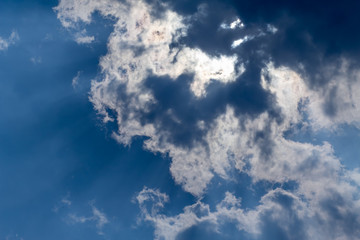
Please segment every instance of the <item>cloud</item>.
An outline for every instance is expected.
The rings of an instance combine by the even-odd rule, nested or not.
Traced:
[[[31,57],[30,60],[34,65],[40,64],[42,61],[41,57]]]
[[[141,209],[144,220],[152,222],[155,226],[155,239],[164,239],[168,240],[175,239],[177,235],[186,229],[191,227],[199,222],[204,221],[204,218],[211,220],[208,218],[209,210],[209,206],[206,205],[199,202],[193,205],[184,208],[184,212],[176,216],[172,217],[167,217],[159,213],[160,209],[164,207],[164,203],[168,201],[168,196],[156,190],[149,189],[145,187],[139,194],[137,198],[138,203]],[[204,215],[204,217],[195,214],[197,213]],[[156,209],[154,212],[154,205]]]
[[[95,42],[95,37],[93,36],[88,36],[86,30],[84,29],[81,31],[76,33],[75,36],[75,41],[79,44],[89,44],[93,42],[94,40]]]
[[[240,38],[240,39],[234,41],[231,46],[233,48],[235,48],[239,46],[243,43],[253,39],[255,37],[253,36],[245,36],[244,38]]]
[[[8,47],[14,44],[20,39],[18,33],[16,31],[12,31],[12,32],[8,39],[4,39],[0,37],[0,51],[2,51],[8,49]]]
[[[78,71],[75,77],[73,77],[72,82],[72,86],[74,89],[78,86],[81,73],[81,71]]]
[[[3,239],[8,240],[24,240],[23,236],[22,238],[18,233],[14,234],[9,234]]]
[[[79,44],[87,44],[91,43],[95,40],[94,36],[80,36],[76,38],[76,42]]]
[[[141,2],[135,3],[130,3],[130,10],[119,3],[116,4],[110,1],[112,5],[110,10],[109,4],[96,4],[91,1],[84,4],[77,4],[70,7],[72,1],[61,1],[57,9],[59,18],[65,26],[68,26],[70,20],[76,21],[80,19],[86,22],[90,22],[91,13],[98,9],[104,16],[112,16],[118,19],[115,25],[115,30],[109,40],[109,53],[105,56],[100,64],[105,72],[115,81],[122,83],[128,78],[126,83],[128,93],[132,93],[136,91],[138,86],[149,76],[149,70],[153,75],[163,76],[167,75],[174,79],[182,74],[187,73],[194,74],[194,79],[191,88],[195,95],[199,97],[205,94],[205,88],[212,79],[224,82],[234,81],[243,71],[236,66],[237,60],[236,56],[224,56],[212,57],[203,52],[198,49],[193,49],[185,47],[177,48],[170,48],[170,45],[186,34],[187,27],[184,23],[184,18],[174,12],[167,10],[163,15],[163,19],[155,19],[151,14],[151,6]],[[118,69],[121,69],[123,75],[119,75]],[[68,14],[71,8],[72,15]],[[122,57],[118,58],[120,51]],[[85,17],[84,11],[87,13]]]
[[[334,195],[341,198],[337,200],[333,201],[334,196],[330,197],[327,202],[322,202],[319,208],[310,201],[288,191],[278,188],[271,190],[261,198],[260,203],[255,209],[243,209],[241,205],[241,199],[236,197],[232,193],[226,192],[224,199],[219,202],[212,211],[210,206],[199,200],[192,205],[186,206],[181,213],[173,216],[168,216],[160,212],[168,200],[168,196],[156,190],[145,188],[137,196],[142,215],[142,219],[152,223],[155,228],[155,239],[173,240],[178,239],[194,226],[198,226],[203,224],[210,225],[213,233],[221,233],[221,227],[228,224],[235,224],[239,231],[247,232],[252,239],[320,239],[358,239],[359,217],[349,211],[353,206],[355,211],[359,211],[359,205],[355,206],[345,204],[337,205],[344,199],[338,195]],[[351,226],[341,225],[345,223],[351,223]],[[335,214],[341,214],[340,218]],[[156,209],[154,212],[154,205]]]
[[[322,129],[333,129],[342,124],[347,124],[359,127],[360,119],[359,101],[358,97],[360,92],[360,73],[357,69],[352,69],[351,65],[344,59],[340,59],[340,66],[334,65],[327,66],[326,69],[320,69],[319,71],[327,72],[328,83],[320,89],[314,89],[308,86],[298,73],[286,67],[275,68],[271,64],[263,70],[263,73],[272,79],[270,83],[262,82],[264,87],[276,94],[277,98],[278,104],[292,116],[294,122],[298,122],[302,120],[298,108],[299,103],[303,105],[303,110],[308,116],[310,123],[315,130]]]
[[[174,216],[166,216],[162,211],[169,197],[157,190],[144,188],[136,198],[141,210],[143,219],[154,223],[156,239],[175,239],[190,227],[203,223],[219,226],[225,221],[235,221],[239,230],[266,239],[276,238],[291,239],[355,239],[358,235],[360,210],[357,180],[359,174],[345,169],[330,143],[300,142],[286,137],[288,132],[301,130],[314,131],[321,129],[329,131],[344,124],[359,126],[360,117],[357,103],[360,89],[358,72],[352,56],[342,56],[334,53],[335,60],[323,60],[324,52],[311,47],[323,38],[310,38],[303,29],[297,29],[286,20],[292,16],[280,16],[270,12],[261,23],[244,13],[245,18],[233,18],[223,19],[228,10],[217,10],[219,5],[209,6],[202,5],[189,14],[181,14],[175,11],[177,4],[155,3],[140,1],[84,1],[62,0],[55,9],[64,27],[80,29],[90,23],[92,13],[98,11],[103,17],[114,19],[114,29],[108,40],[108,53],[100,59],[101,74],[98,79],[92,82],[90,100],[105,123],[111,121],[116,122],[119,128],[112,135],[119,143],[129,146],[135,136],[145,136],[144,149],[171,157],[170,171],[175,182],[197,198],[196,203],[185,207],[182,213]],[[294,190],[268,189],[255,209],[241,209],[241,200],[230,193],[213,209],[201,200],[215,176],[227,182],[232,171],[249,175],[255,184],[261,181],[281,185],[291,182],[295,185]],[[301,43],[298,49],[290,45],[290,35],[296,38],[291,44]],[[74,217],[78,223],[92,218]],[[245,42],[247,47],[236,47]],[[291,35],[293,27],[298,31]],[[196,26],[201,29],[196,33]]]
[[[68,196],[64,197],[62,200],[61,198],[61,203],[63,203],[65,205],[69,206],[73,203],[68,199],[70,197]]]
[[[190,48],[185,46],[171,47],[179,39],[186,34],[185,18],[169,10],[163,13],[162,17],[158,19],[151,15],[151,6],[143,2],[129,3],[129,9],[119,3],[99,4],[88,2],[80,4],[69,1],[61,1],[56,9],[59,18],[66,27],[70,27],[72,22],[80,20],[89,23],[93,11],[98,10],[105,16],[112,16],[118,19],[115,25],[115,30],[110,36],[108,45],[109,51],[107,55],[102,58],[100,64],[105,75],[104,79],[92,82],[91,100],[98,111],[104,115],[104,121],[113,120],[107,113],[105,109],[113,109],[118,113],[117,120],[119,127],[118,133],[113,133],[116,139],[125,144],[129,144],[134,136],[139,135],[150,136],[151,140],[145,143],[148,149],[157,152],[169,153],[174,159],[172,167],[175,180],[180,183],[184,183],[187,190],[197,195],[201,194],[213,175],[210,171],[206,172],[201,170],[198,174],[190,171],[191,176],[184,176],[178,173],[176,169],[182,168],[201,169],[211,169],[205,161],[206,153],[204,146],[199,146],[198,150],[190,151],[179,148],[175,145],[162,146],[164,141],[159,138],[166,138],[167,133],[157,133],[158,127],[153,123],[143,126],[138,117],[139,112],[147,112],[156,102],[150,89],[146,89],[146,82],[149,76],[165,76],[175,80],[184,74],[191,75],[192,81],[189,88],[196,98],[202,98],[206,96],[206,87],[214,80],[224,83],[234,82],[245,70],[242,63],[238,63],[236,56],[211,56],[197,49]],[[124,94],[128,96],[125,102],[113,102],[114,98],[108,98],[109,95],[117,95],[118,88],[124,89]],[[189,153],[194,161],[187,163],[182,161]],[[168,109],[169,115],[174,115]],[[196,179],[190,183],[190,179]],[[171,116],[173,120],[176,116]],[[203,153],[201,157],[197,155]]]
[[[59,210],[60,209],[66,207],[68,207],[72,205],[72,201],[70,199],[70,193],[66,193],[68,194],[62,198],[53,208],[52,211],[54,211],[56,214]]]
[[[193,73],[193,80],[190,84],[190,88],[196,97],[205,96],[205,87],[212,75],[219,75],[219,82],[235,81],[237,77],[235,67],[236,57],[229,57],[225,56],[212,58],[200,50],[186,47],[171,49],[170,45],[186,34],[187,27],[184,23],[184,18],[168,9],[159,20],[151,16],[151,6],[141,2],[130,4],[130,9],[124,13],[124,7],[120,3],[96,4],[90,1],[83,4],[75,4],[71,1],[62,1],[56,9],[60,20],[67,26],[70,20],[76,22],[80,19],[86,23],[90,21],[92,11],[99,10],[105,16],[113,15],[119,19],[115,25],[116,29],[109,38],[109,53],[101,59],[101,64],[105,77],[99,81],[93,82],[91,99],[96,109],[105,116],[104,120],[113,120],[107,114],[106,109],[113,109],[117,114],[117,120],[119,127],[118,133],[114,133],[115,138],[125,144],[131,143],[131,138],[138,135],[151,137],[145,143],[146,148],[155,152],[169,153],[173,160],[171,168],[175,181],[184,185],[185,189],[196,195],[201,195],[215,172],[225,177],[225,169],[231,165],[226,155],[233,156],[236,149],[248,149],[235,155],[236,165],[240,169],[245,163],[240,160],[252,155],[254,169],[259,165],[263,156],[288,154],[297,158],[299,163],[313,156],[332,156],[331,148],[326,143],[322,146],[314,146],[310,144],[303,144],[287,140],[282,137],[283,132],[289,129],[290,125],[298,123],[301,119],[301,114],[297,108],[300,101],[313,95],[302,79],[294,72],[285,68],[276,69],[271,66],[263,69],[272,79],[270,83],[262,82],[262,87],[275,95],[283,118],[281,124],[266,111],[254,119],[243,117],[238,120],[233,109],[229,108],[226,113],[218,118],[231,118],[235,126],[227,136],[221,142],[215,143],[210,134],[220,128],[216,125],[208,130],[204,137],[205,144],[195,143],[196,146],[190,149],[182,148],[165,140],[172,132],[160,132],[162,126],[158,126],[154,123],[143,124],[141,118],[141,114],[151,111],[151,106],[158,103],[151,91],[144,86],[149,73],[174,79],[185,73]],[[220,152],[219,147],[228,144],[230,138],[239,139],[237,146],[233,146],[225,153],[221,152],[220,156],[215,156]],[[283,161],[272,162],[274,171],[286,167],[291,162]],[[283,181],[289,178],[279,173],[274,174],[266,180]],[[122,102],[117,93],[120,89],[128,97],[126,101]],[[176,122],[180,122],[169,108],[167,114]],[[261,179],[260,167],[254,177]],[[245,124],[244,132],[239,131],[241,125]],[[227,133],[215,133],[223,136]],[[286,151],[280,148],[287,146]],[[297,152],[305,153],[300,156]],[[135,55],[136,50],[140,52]],[[220,65],[219,69],[215,68]]]
[[[237,18],[237,19],[229,24],[223,23],[219,26],[223,29],[230,29],[243,28],[245,26],[239,18]]]
[[[89,222],[93,222],[96,224],[97,232],[100,235],[104,235],[103,228],[105,225],[110,223],[110,222],[106,216],[105,213],[101,212],[98,208],[95,207],[94,202],[90,202],[90,204],[92,211],[92,215],[88,217],[83,216],[79,216],[75,214],[69,214],[68,217],[68,222],[72,224],[76,224],[79,223],[83,224]]]

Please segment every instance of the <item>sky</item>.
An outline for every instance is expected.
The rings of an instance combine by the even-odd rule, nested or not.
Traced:
[[[0,240],[82,240],[131,240],[305,240],[355,240],[360,238],[360,34],[357,29],[360,23],[360,2],[348,0],[339,1],[191,0],[0,0]]]

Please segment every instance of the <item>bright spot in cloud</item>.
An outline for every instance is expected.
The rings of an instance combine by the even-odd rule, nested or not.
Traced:
[[[235,48],[246,42],[251,40],[255,38],[254,36],[245,36],[244,38],[240,38],[240,39],[234,41],[231,46],[233,48]]]
[[[237,19],[229,24],[223,23],[219,26],[223,29],[231,29],[233,30],[237,28],[244,28],[245,26],[242,21],[238,18]]]

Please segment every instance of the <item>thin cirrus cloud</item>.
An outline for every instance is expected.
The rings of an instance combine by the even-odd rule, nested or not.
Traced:
[[[110,222],[105,214],[97,208],[95,207],[94,202],[90,202],[89,206],[90,205],[92,212],[91,216],[81,216],[74,214],[73,213],[68,215],[67,221],[71,224],[84,224],[89,222],[91,223],[95,223],[96,228],[99,235],[104,235],[103,228],[104,226]],[[64,203],[67,204],[69,203]]]
[[[157,13],[155,5],[144,1],[86,1],[62,0],[55,9],[62,25],[78,34],[86,33],[80,23],[90,24],[92,15],[96,10],[104,17],[115,19],[113,31],[109,37],[107,54],[99,59],[102,75],[92,82],[90,100],[105,122],[116,122],[118,127],[112,136],[121,144],[130,145],[135,136],[145,136],[144,149],[171,157],[170,171],[175,182],[197,198],[197,202],[184,208],[182,213],[171,215],[161,213],[169,199],[166,193],[145,187],[137,196],[136,200],[140,207],[142,220],[150,222],[154,225],[156,239],[181,239],[181,235],[192,227],[204,223],[211,224],[217,232],[224,222],[233,223],[239,231],[247,232],[254,238],[272,239],[274,233],[268,228],[274,228],[286,239],[358,239],[360,226],[359,174],[357,169],[346,169],[329,142],[317,143],[296,141],[285,137],[288,131],[307,129],[314,131],[324,130],[330,132],[344,124],[359,126],[360,119],[359,100],[360,87],[359,72],[353,67],[354,57],[335,53],[331,60],[312,63],[297,51],[292,56],[298,57],[299,62],[285,61],[289,57],[287,52],[278,52],[274,37],[284,36],[288,27],[280,21],[275,25],[270,17],[268,22],[249,25],[244,23],[238,18],[232,22],[224,18],[213,28],[214,32],[225,31],[236,33],[225,51],[215,54],[207,52],[199,45],[188,46],[184,40],[191,34],[197,24],[206,24],[205,18],[212,15],[211,2],[206,12],[203,5],[194,14],[179,14],[174,5],[162,3],[162,13]],[[267,191],[254,209],[244,209],[241,204],[241,197],[228,192],[212,210],[203,200],[214,178],[219,177],[225,181],[231,181],[230,173],[234,171],[247,174],[254,183],[263,181],[281,185]],[[295,189],[285,189],[280,186],[289,182],[295,182]],[[104,218],[98,217],[100,229],[104,224]],[[246,41],[249,48],[236,48]],[[80,222],[88,219],[74,216],[74,220]],[[319,75],[313,74],[315,64]],[[260,37],[251,37],[260,32]]]

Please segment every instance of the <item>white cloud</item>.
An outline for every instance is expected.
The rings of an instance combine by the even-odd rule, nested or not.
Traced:
[[[34,65],[40,64],[42,61],[41,57],[31,57],[30,60]]]
[[[14,234],[8,234],[5,238],[5,240],[24,240],[23,236],[22,238],[18,233]]]
[[[173,216],[167,216],[158,212],[151,212],[146,209],[144,202],[138,202],[143,215],[143,220],[152,222],[155,228],[155,239],[175,240],[181,233],[194,226],[205,223],[211,225],[214,232],[220,233],[219,227],[226,224],[235,223],[239,231],[244,231],[249,233],[256,237],[261,233],[262,216],[267,214],[278,221],[282,221],[282,228],[294,223],[282,216],[292,214],[282,204],[278,202],[278,197],[287,197],[295,202],[291,206],[290,211],[294,211],[294,214],[304,215],[305,210],[299,198],[290,193],[280,189],[276,189],[263,196],[258,207],[253,210],[244,210],[241,206],[241,199],[226,191],[224,199],[218,203],[212,212],[209,205],[199,201],[192,205],[184,207],[183,212]],[[158,204],[153,198],[148,200],[147,204],[151,206],[151,204]],[[292,233],[288,232],[289,236]]]
[[[84,29],[81,31],[76,33],[75,36],[75,41],[79,44],[89,44],[93,42],[94,40],[95,42],[95,38],[96,37],[87,35],[87,33],[85,29]]]
[[[258,33],[256,34],[251,35],[247,35],[241,38],[234,41],[233,42],[231,45],[232,50],[233,49],[238,47],[242,44],[246,42],[250,41],[256,38],[266,36],[266,32],[260,29],[258,29]],[[277,30],[274,26],[270,25],[267,25],[267,29],[265,30],[269,33],[274,34],[278,31]]]
[[[72,203],[70,199],[70,193],[66,193],[68,194],[65,196],[56,204],[55,205],[52,210],[53,211],[56,213],[62,208],[71,206]]]
[[[14,44],[20,39],[18,33],[16,31],[12,31],[12,32],[8,39],[4,39],[0,37],[0,51],[8,49],[8,47]]]
[[[65,205],[69,206],[73,203],[69,200],[69,195],[67,195],[67,196],[62,199],[61,198],[61,203],[63,203]]]
[[[360,187],[360,169],[358,168],[351,170],[348,172],[348,176],[350,179],[352,181],[357,185]]]
[[[273,34],[275,34],[278,30],[276,27],[270,24],[267,24],[267,31]]]
[[[245,36],[244,38],[240,38],[240,39],[234,41],[231,46],[233,48],[235,48],[241,45],[241,44],[251,40],[255,38],[255,36]]]
[[[94,36],[80,36],[76,38],[76,42],[79,44],[87,44],[91,43],[95,40]]]
[[[360,129],[360,70],[351,68],[350,63],[345,59],[340,59],[340,67],[335,64],[320,70],[324,72],[326,78],[331,80],[323,89],[317,91],[313,91],[309,103],[309,107],[308,111],[313,125],[318,128],[335,128],[339,125],[346,124],[354,125]]]
[[[359,180],[357,172],[348,172],[342,168],[340,161],[334,156],[332,147],[327,143],[320,145],[315,145],[288,140],[283,137],[283,132],[300,119],[298,114],[283,106],[282,110],[284,115],[284,120],[280,125],[270,118],[268,114],[263,114],[254,120],[245,119],[243,123],[245,131],[240,131],[240,125],[241,119],[236,118],[232,109],[228,108],[225,114],[218,117],[206,138],[209,145],[209,155],[196,149],[192,152],[185,153],[187,157],[179,158],[173,157],[172,174],[177,182],[183,184],[184,189],[195,194],[201,194],[205,187],[200,184],[208,183],[212,176],[207,179],[199,176],[215,172],[226,179],[226,169],[235,166],[239,171],[243,171],[244,164],[248,161],[251,169],[245,171],[256,181],[263,180],[280,183],[294,181],[299,185],[292,193],[279,189],[269,192],[263,196],[260,204],[253,210],[245,210],[240,208],[240,200],[228,193],[224,201],[218,204],[215,212],[210,212],[209,206],[199,201],[193,205],[185,207],[183,213],[170,217],[158,214],[159,210],[154,214],[145,213],[144,219],[154,223],[156,239],[174,239],[182,232],[191,227],[204,222],[218,226],[223,223],[235,221],[239,229],[256,235],[262,233],[261,227],[270,223],[264,222],[268,216],[277,223],[290,238],[295,228],[309,239],[356,239],[357,230],[348,233],[346,227],[346,219],[355,216],[354,223],[355,228],[360,226],[360,212],[359,189],[351,185],[347,179],[349,175],[355,181]],[[269,137],[272,141],[272,152],[266,157],[262,156],[263,146],[256,138],[257,133],[265,130],[269,128]],[[277,97],[279,102],[282,97],[288,99],[288,104],[296,106],[301,98],[291,100],[286,97],[290,88],[286,84]],[[288,75],[287,81],[292,82],[295,92],[302,92],[295,83],[299,80],[296,75]],[[337,220],[338,216],[334,216],[333,208],[339,209],[343,222]],[[293,203],[289,208],[279,200],[286,198]],[[331,199],[335,196],[341,196],[338,203]],[[303,229],[298,229],[298,222],[304,225]],[[199,165],[203,158],[205,166]],[[203,215],[197,215],[200,208]],[[352,211],[356,213],[348,217]],[[337,227],[332,226],[336,221]],[[161,208],[166,201],[162,202]],[[143,202],[139,203],[142,207]]]
[[[121,10],[125,11],[125,6],[119,2],[115,0],[100,0],[96,1],[92,0],[61,0],[58,6],[53,9],[58,12],[58,17],[64,27],[75,27],[75,24],[81,21],[87,24],[91,23],[91,17],[92,13],[96,10],[100,10],[106,16],[111,15],[115,16],[121,12]]]
[[[237,19],[229,24],[223,23],[220,25],[220,28],[225,29],[233,29],[231,30],[238,28],[244,28],[245,26],[242,21],[238,18]]]
[[[97,233],[100,235],[104,235],[103,228],[105,225],[110,223],[110,222],[106,216],[105,213],[101,212],[98,208],[95,207],[94,202],[90,202],[91,209],[92,211],[92,215],[87,217],[83,216],[79,216],[75,214],[69,214],[68,217],[68,222],[72,224],[81,223],[81,224],[89,222],[94,222],[96,226],[97,230]]]
[[[287,111],[293,111],[288,115],[298,120],[293,119],[294,122],[299,121],[299,112],[297,108],[300,101],[304,106],[304,110],[308,116],[310,123],[314,130],[325,129],[333,129],[342,124],[349,124],[360,128],[360,108],[359,104],[360,100],[360,71],[351,68],[345,59],[341,59],[340,62],[341,67],[339,68],[335,65],[328,66],[324,69],[319,69],[319,71],[324,72],[326,78],[330,81],[321,88],[310,88],[298,74],[288,68],[284,67],[275,68],[270,64],[263,72],[272,78],[271,84],[263,81],[264,88],[268,89],[278,97],[278,104]]]
[[[173,79],[184,73],[194,73],[194,80],[190,87],[196,97],[206,97],[205,87],[213,77],[222,82],[234,81],[240,72],[234,67],[237,60],[235,56],[212,57],[198,49],[193,49],[186,47],[171,49],[169,45],[186,34],[187,27],[183,22],[183,17],[167,9],[160,20],[151,16],[151,6],[143,2],[129,3],[125,6],[118,2],[104,1],[100,3],[91,1],[77,2],[62,0],[57,8],[59,18],[66,27],[80,20],[88,23],[91,19],[91,13],[98,9],[102,15],[116,17],[115,30],[111,35],[108,42],[108,54],[101,58],[100,64],[103,70],[104,78],[92,83],[91,100],[98,111],[104,115],[104,121],[115,121],[106,112],[107,108],[116,110],[119,129],[113,137],[123,144],[130,144],[132,137],[139,135],[151,137],[143,144],[148,149],[155,152],[167,153],[172,157],[171,172],[175,181],[183,186],[185,190],[200,197],[215,174],[227,179],[227,170],[234,166],[241,172],[246,160],[251,162],[249,173],[254,179],[281,182],[292,180],[298,181],[302,176],[300,169],[308,159],[320,159],[328,167],[322,170],[336,172],[340,165],[339,161],[333,155],[333,151],[328,142],[318,146],[291,141],[284,138],[283,133],[303,118],[297,107],[301,101],[314,95],[306,86],[304,82],[295,72],[283,67],[275,69],[271,64],[262,73],[270,76],[271,82],[262,81],[263,87],[275,95],[284,118],[283,122],[279,123],[270,117],[266,112],[251,120],[244,116],[239,119],[235,117],[233,109],[228,107],[226,113],[220,115],[205,137],[205,143],[195,143],[195,147],[188,149],[174,145],[167,140],[169,133],[158,131],[158,126],[150,123],[143,125],[138,117],[137,111],[148,111],[148,107],[156,103],[151,91],[144,86],[144,81],[150,73],[160,76],[168,76]],[[120,100],[117,88],[125,85],[127,97],[126,102]],[[144,47],[143,52],[135,54],[136,47]],[[309,174],[314,176],[320,172],[310,169]],[[258,133],[263,133],[266,139],[259,138]],[[126,118],[122,117],[123,111],[127,112]],[[268,154],[268,160],[262,159]]]
[[[130,144],[132,137],[139,135],[152,137],[145,144],[148,149],[157,152],[168,152],[173,159],[171,168],[175,181],[182,184],[186,190],[196,195],[201,195],[214,174],[210,171],[212,167],[206,161],[207,156],[206,149],[202,146],[190,151],[164,142],[160,139],[166,139],[166,135],[162,136],[156,135],[157,127],[152,124],[142,125],[137,117],[136,111],[147,111],[148,107],[157,103],[151,92],[144,86],[144,82],[149,75],[167,76],[174,80],[182,74],[194,74],[194,79],[190,86],[191,90],[197,98],[206,97],[206,87],[213,79],[225,83],[235,81],[238,76],[244,72],[244,66],[239,63],[236,56],[211,56],[198,49],[194,49],[184,46],[177,48],[170,48],[171,44],[175,42],[181,37],[186,35],[187,27],[184,23],[184,18],[171,10],[165,10],[162,18],[157,19],[150,15],[151,6],[141,1],[136,2],[128,2],[126,6],[118,2],[108,1],[99,4],[92,1],[77,2],[69,1],[61,1],[56,9],[59,17],[65,27],[70,27],[80,20],[86,23],[91,22],[91,13],[97,10],[104,16],[114,16],[117,20],[112,33],[108,41],[108,54],[101,58],[100,65],[105,76],[101,80],[92,82],[91,100],[98,111],[104,115],[104,121],[114,121],[112,117],[108,116],[105,109],[111,108],[118,113],[117,120],[120,130],[113,136],[121,143]],[[128,96],[127,102],[119,101],[117,88],[124,85]],[[122,111],[128,111],[126,119],[122,117]],[[138,53],[136,48],[141,48],[143,52]],[[191,161],[183,161],[191,156]]]
[[[115,25],[115,31],[111,34],[108,46],[109,52],[102,60],[100,64],[111,80],[112,81],[126,84],[129,93],[135,93],[149,74],[149,71],[153,74],[160,76],[168,76],[174,79],[185,73],[194,73],[195,75],[191,88],[195,95],[199,97],[206,95],[205,88],[212,79],[224,82],[229,82],[234,81],[242,72],[242,68],[237,68],[237,57],[221,55],[217,57],[210,56],[198,49],[194,49],[183,46],[179,48],[170,48],[170,44],[177,41],[180,37],[186,35],[187,26],[183,22],[184,18],[171,10],[167,10],[162,19],[156,19],[150,15],[151,6],[141,1],[135,3],[129,1],[125,6],[118,2],[110,1],[96,1],[76,2],[68,0],[60,2],[59,6],[55,8],[58,13],[58,17],[62,22],[64,26],[68,27],[80,20],[88,24],[91,19],[91,13],[98,9],[104,16],[111,16],[118,19]],[[140,47],[145,49],[142,54],[136,54],[135,50]]]
[[[72,86],[74,89],[78,86],[81,73],[81,71],[78,71],[76,76],[74,78],[73,76],[72,82]]]
[[[226,83],[235,81],[245,70],[236,55],[230,56],[220,55],[212,56],[200,50],[186,46],[169,47],[187,34],[187,26],[182,16],[171,10],[165,10],[159,19],[151,15],[152,6],[142,1],[129,1],[124,4],[118,1],[106,0],[62,0],[56,9],[59,19],[65,27],[77,28],[80,22],[90,23],[92,12],[97,11],[105,17],[111,16],[115,21],[114,29],[108,40],[108,53],[100,59],[103,77],[97,81],[93,81],[90,98],[96,110],[104,116],[104,121],[117,121],[119,128],[113,135],[116,140],[123,144],[130,145],[134,136],[147,136],[143,146],[149,150],[169,155],[172,159],[170,170],[175,182],[182,185],[183,189],[201,199],[214,175],[229,179],[228,171],[234,168],[249,175],[254,182],[265,181],[276,183],[285,183],[292,180],[297,186],[295,190],[289,191],[278,189],[269,191],[263,196],[259,205],[253,210],[241,209],[240,200],[228,193],[223,201],[218,204],[215,211],[211,211],[208,205],[198,200],[195,204],[185,207],[182,213],[171,217],[165,216],[160,210],[168,200],[168,196],[156,190],[144,188],[137,197],[144,219],[154,223],[156,238],[175,239],[177,235],[192,226],[204,222],[218,225],[224,218],[236,221],[238,228],[253,234],[260,234],[265,216],[275,220],[288,235],[297,220],[304,223],[304,234],[310,239],[355,239],[360,220],[360,205],[357,186],[358,174],[344,169],[340,161],[335,155],[332,146],[327,142],[317,145],[289,140],[284,137],[286,131],[291,130],[298,124],[309,124],[314,128],[329,128],[343,123],[358,124],[360,118],[359,103],[360,89],[359,72],[348,68],[345,61],[342,69],[331,76],[330,84],[323,91],[316,91],[308,86],[300,75],[286,67],[275,67],[269,63],[262,71],[262,87],[273,95],[276,107],[281,115],[281,121],[275,119],[267,110],[256,116],[236,115],[234,108],[228,106],[225,111],[210,123],[199,122],[199,128],[204,130],[207,123],[210,126],[202,139],[194,141],[191,147],[179,146],[170,141],[172,133],[163,129],[160,123],[145,123],[140,119],[139,112],[149,112],[151,107],[157,105],[157,100],[150,89],[146,87],[145,80],[150,76],[168,77],[170,81],[175,81],[181,74],[192,74],[194,78],[189,87],[197,99],[206,98],[206,87],[214,80]],[[99,228],[108,222],[107,218],[93,206],[93,217],[71,217],[78,222],[96,221]],[[333,117],[322,110],[333,96],[337,101],[330,102],[337,112]],[[241,26],[241,21],[237,20],[225,27],[232,29]],[[234,48],[245,41],[251,40],[249,36],[233,42]],[[349,215],[355,229],[349,231],[345,223],[349,220]],[[288,207],[280,201],[284,198],[292,203]],[[272,26],[268,26],[267,32],[275,33],[276,29]],[[113,110],[117,116],[108,116],[107,109]],[[148,201],[155,201],[155,205],[148,209]]]
[[[210,206],[204,203],[200,200],[193,204],[185,207],[181,213],[173,216],[168,216],[162,213],[162,209],[168,200],[168,196],[155,190],[145,188],[138,196],[142,201],[138,201],[141,211],[143,220],[150,222],[155,226],[155,239],[174,240],[182,233],[194,226],[202,224],[211,224],[213,232],[221,234],[220,227],[227,224],[236,224],[239,231],[244,231],[253,236],[254,239],[258,238],[263,233],[263,228],[270,224],[283,232],[287,239],[315,239],[319,240],[332,239],[360,239],[358,236],[359,230],[356,228],[354,232],[348,233],[346,227],[341,225],[347,221],[334,223],[339,216],[331,216],[332,213],[337,207],[340,212],[336,213],[341,215],[340,219],[348,217],[352,220],[352,216],[348,216],[352,210],[358,213],[360,204],[352,205],[334,203],[329,209],[324,202],[322,206],[318,206],[312,202],[308,201],[302,197],[288,191],[278,188],[271,190],[261,198],[259,205],[253,209],[244,209],[241,205],[241,199],[236,197],[231,193],[227,192],[224,199],[217,204],[214,210],[210,210]],[[359,227],[360,219],[353,219],[354,227]],[[320,200],[317,204],[326,201],[326,198]],[[267,235],[268,238],[278,236]],[[151,210],[156,206],[156,211]],[[146,198],[142,195],[146,192]]]
[[[184,212],[176,216],[172,217],[168,217],[158,212],[164,207],[164,205],[168,200],[168,195],[161,193],[157,190],[155,190],[144,188],[137,197],[137,200],[142,212],[142,216],[144,220],[152,222],[155,226],[155,239],[160,239],[171,240],[175,239],[178,234],[202,221],[204,220],[195,213],[196,210],[205,215],[205,219],[209,213],[209,206],[199,202],[193,205],[188,206],[184,208]],[[154,205],[157,208],[154,212]]]
[[[352,184],[358,184],[358,171],[345,171],[339,159],[335,157],[332,146],[326,142],[321,145],[297,142],[284,138],[284,132],[303,120],[302,115],[298,107],[305,97],[312,97],[300,76],[286,68],[275,69],[270,66],[267,70],[271,80],[262,82],[263,87],[273,93],[283,116],[283,121],[279,122],[271,118],[266,111],[253,120],[246,117],[236,117],[232,108],[228,107],[226,113],[218,117],[206,137],[208,151],[199,147],[184,152],[184,156],[175,155],[180,149],[174,147],[168,151],[173,158],[171,170],[175,180],[184,186],[184,189],[196,195],[202,195],[214,173],[219,175],[226,179],[226,170],[234,166],[240,171],[246,171],[255,182],[262,180],[281,183],[293,181],[298,185],[292,193],[280,189],[268,192],[262,199],[261,203],[255,210],[246,212],[239,208],[232,208],[225,214],[225,209],[210,213],[207,205],[200,202],[185,208],[183,213],[172,217],[167,217],[163,215],[149,216],[145,219],[154,223],[157,238],[173,239],[186,229],[203,222],[217,225],[220,215],[238,221],[239,229],[252,233],[261,233],[261,225],[265,218],[264,215],[268,214],[279,223],[280,227],[290,236],[297,220],[304,224],[303,234],[309,239],[358,239],[360,220],[360,204],[359,187]],[[294,204],[290,209],[286,209],[283,203],[274,201],[274,193],[288,196]],[[200,208],[208,214],[201,217],[197,216],[195,208]],[[348,220],[353,222],[351,229],[346,225]],[[250,167],[247,171],[242,168],[248,162]]]

